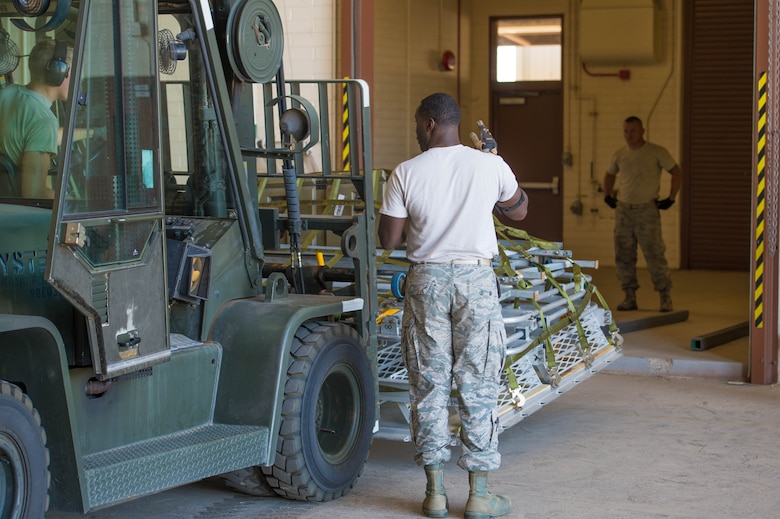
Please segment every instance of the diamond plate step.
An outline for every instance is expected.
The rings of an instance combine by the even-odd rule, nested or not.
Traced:
[[[134,444],[89,455],[84,458],[84,463],[88,493],[88,510],[181,485],[219,474],[246,467],[265,463],[269,439],[268,427],[256,427],[212,424]]]

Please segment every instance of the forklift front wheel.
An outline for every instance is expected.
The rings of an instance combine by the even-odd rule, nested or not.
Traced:
[[[275,466],[263,468],[267,482],[276,493],[290,499],[310,501],[328,501],[348,494],[363,470],[372,440],[375,417],[375,394],[372,370],[360,337],[354,329],[346,325],[327,322],[306,323],[299,328],[293,342],[288,368]]]
[[[48,492],[50,479],[49,468],[49,455],[46,445],[46,436],[41,424],[41,418],[28,396],[17,386],[0,380],[0,519],[23,517],[43,517],[48,507]]]

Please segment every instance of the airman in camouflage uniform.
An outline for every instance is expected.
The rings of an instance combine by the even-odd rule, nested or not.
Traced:
[[[603,181],[606,203],[616,211],[615,220],[614,239],[617,276],[625,295],[624,300],[616,306],[619,311],[637,310],[636,292],[639,286],[636,274],[637,246],[642,248],[655,290],[659,292],[661,312],[673,311],[671,295],[672,283],[665,255],[665,246],[661,231],[661,222],[659,210],[667,210],[673,205],[682,183],[682,170],[665,148],[644,140],[644,130],[641,120],[633,115],[623,122],[623,134],[627,145],[614,152]],[[672,176],[669,195],[666,199],[659,199],[661,172],[666,169]],[[618,172],[621,176],[621,185],[617,197],[613,196],[613,190]]]
[[[499,252],[492,215],[493,209],[516,221],[526,217],[528,200],[508,165],[486,145],[483,152],[461,145],[459,139],[460,108],[450,95],[438,93],[424,98],[415,114],[417,140],[423,153],[398,165],[387,182],[379,222],[379,238],[383,248],[394,249],[406,242],[406,255],[411,264],[405,285],[402,346],[410,384],[411,427],[416,449],[416,461],[425,468],[427,482],[423,510],[427,517],[447,517],[448,503],[443,481],[443,463],[450,458],[449,402],[454,389],[461,421],[460,436],[463,450],[457,465],[469,471],[470,490],[465,512],[466,519],[481,519],[506,515],[511,509],[509,499],[487,491],[487,473],[499,467],[497,400],[505,349],[505,332],[491,259]]]

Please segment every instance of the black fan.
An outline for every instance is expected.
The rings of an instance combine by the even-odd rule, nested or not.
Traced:
[[[10,34],[0,27],[0,75],[7,75],[14,71],[18,65],[19,61],[19,51],[16,43],[11,40]]]
[[[158,32],[158,49],[159,69],[162,74],[171,75],[176,71],[177,62],[186,58],[186,46],[181,40],[177,39],[169,29],[163,29]]]

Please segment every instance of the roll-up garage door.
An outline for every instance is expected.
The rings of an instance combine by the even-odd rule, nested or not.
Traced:
[[[751,172],[752,160],[754,0],[685,0],[683,4],[684,63],[683,144],[682,168],[684,173],[682,227],[682,266],[689,269],[750,270],[751,222]]]

